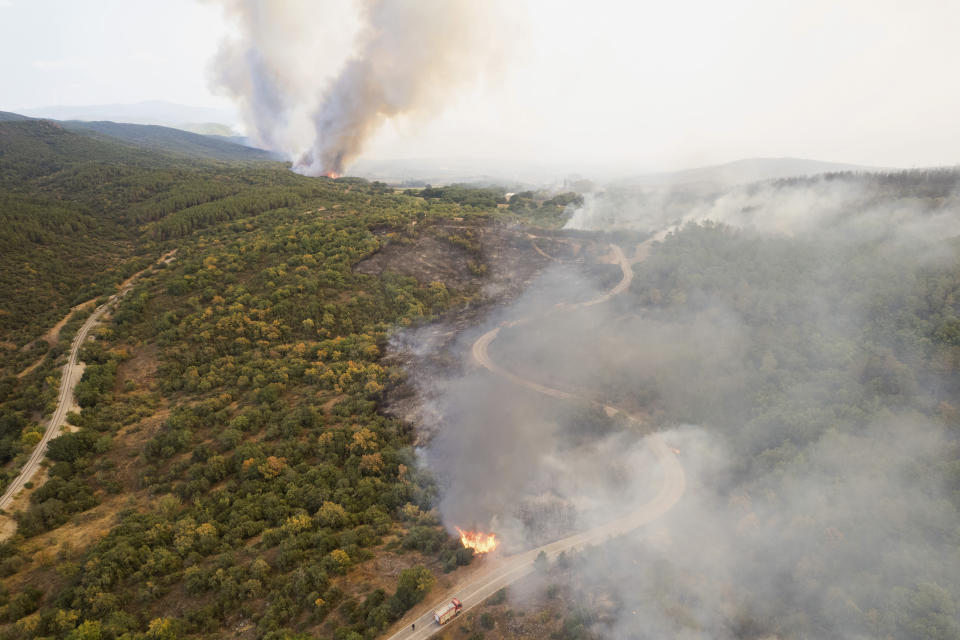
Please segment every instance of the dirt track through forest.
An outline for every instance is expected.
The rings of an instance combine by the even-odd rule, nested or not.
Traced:
[[[78,360],[80,351],[90,332],[105,314],[110,309],[131,290],[135,281],[147,269],[144,269],[123,282],[117,292],[91,314],[79,329],[72,343],[67,363],[63,367],[56,409],[46,427],[42,438],[32,452],[30,457],[19,473],[11,482],[0,499],[0,509],[5,509],[14,498],[37,473],[46,454],[47,446],[50,440],[58,436],[68,413],[74,405],[74,390],[80,379],[83,365]],[[174,252],[170,252],[159,260],[168,264],[173,258]],[[4,527],[0,530],[6,537],[12,534],[12,527]]]

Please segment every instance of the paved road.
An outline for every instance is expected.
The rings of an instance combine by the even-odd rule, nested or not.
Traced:
[[[646,437],[646,443],[661,465],[663,472],[660,489],[654,497],[628,514],[596,528],[546,544],[516,555],[500,558],[481,558],[479,562],[491,562],[490,566],[449,592],[426,612],[414,620],[407,620],[405,627],[391,636],[389,640],[424,640],[443,630],[433,619],[432,612],[455,597],[461,600],[464,612],[477,606],[500,589],[513,583],[534,572],[534,561],[542,550],[550,560],[561,552],[600,543],[609,538],[624,534],[652,522],[667,512],[681,499],[686,487],[685,473],[675,454],[657,433]],[[489,357],[488,348],[498,334],[501,327],[519,324],[525,321],[514,321],[495,328],[479,337],[473,345],[472,354],[480,365],[515,384],[552,397],[602,406],[610,416],[620,412],[632,420],[641,421],[622,409],[565,391],[548,387],[520,377],[497,365]],[[611,245],[623,274],[622,280],[607,293],[591,301],[563,307],[570,309],[590,306],[604,302],[628,289],[633,276],[631,264],[617,245]]]
[[[42,439],[36,446],[27,462],[18,475],[8,486],[0,500],[0,509],[5,509],[13,499],[36,474],[46,453],[47,445],[50,440],[60,435],[60,428],[64,423],[68,412],[73,405],[73,395],[75,387],[80,378],[78,360],[79,353],[90,332],[108,310],[127,294],[132,288],[135,281],[145,270],[127,279],[116,293],[90,315],[81,327],[74,338],[67,363],[63,367],[56,409],[45,429]],[[161,257],[161,261],[168,263],[173,260],[173,251]]]

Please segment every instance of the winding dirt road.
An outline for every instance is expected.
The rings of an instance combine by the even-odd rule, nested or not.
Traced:
[[[127,279],[113,295],[90,315],[80,328],[72,341],[68,361],[63,367],[56,409],[46,427],[41,440],[36,446],[27,462],[21,470],[17,477],[13,479],[0,499],[0,509],[5,509],[13,499],[35,475],[39,470],[50,440],[58,436],[68,413],[74,405],[74,390],[82,374],[82,367],[78,361],[79,352],[94,326],[98,323],[105,313],[127,294],[132,288],[135,281],[147,269],[144,269]],[[169,263],[176,252],[172,251],[160,258],[160,262]]]
[[[681,499],[686,487],[685,473],[675,454],[657,433],[646,436],[646,443],[661,465],[663,473],[659,491],[653,498],[626,515],[598,527],[537,547],[516,555],[500,558],[484,558],[480,561],[492,563],[488,568],[455,588],[416,619],[407,619],[403,628],[391,636],[389,640],[420,640],[428,638],[445,629],[433,621],[432,612],[455,597],[461,599],[464,612],[480,604],[497,591],[534,572],[534,561],[542,551],[550,560],[561,552],[600,543],[609,538],[628,533],[657,519],[667,512]],[[488,349],[502,327],[521,324],[526,320],[504,323],[479,337],[473,344],[472,353],[476,362],[496,375],[525,388],[556,398],[600,406],[611,416],[620,413],[639,424],[640,420],[622,409],[565,391],[549,387],[516,375],[494,363],[488,355]],[[632,280],[632,261],[628,260],[619,246],[611,245],[612,251],[622,271],[622,280],[609,291],[594,300],[562,307],[567,310],[592,306],[605,302],[627,290]],[[646,245],[659,239],[655,237],[647,241]]]

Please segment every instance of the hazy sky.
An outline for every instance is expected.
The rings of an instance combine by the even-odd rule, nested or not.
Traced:
[[[756,156],[792,156],[878,165],[905,166],[960,163],[960,83],[956,82],[960,50],[960,3],[955,0],[855,0],[791,2],[775,0],[680,0],[672,2],[517,0],[503,22],[504,69],[452,94],[440,115],[407,118],[385,128],[368,149],[368,156],[418,157],[451,156],[589,165],[618,165],[650,170],[699,165]],[[0,111],[59,104],[95,104],[156,99],[201,106],[224,106],[230,103],[210,90],[209,66],[227,29],[218,4],[185,0],[87,0],[0,0]],[[335,0],[320,0],[316,6],[316,43],[331,42],[331,58],[344,59],[344,41],[338,21],[326,19]],[[325,78],[317,77],[317,91],[323,91]]]

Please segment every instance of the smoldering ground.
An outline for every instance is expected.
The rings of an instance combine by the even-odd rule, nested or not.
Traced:
[[[494,529],[515,549],[534,542],[540,543],[611,518],[656,491],[659,471],[642,442],[642,434],[621,417],[612,417],[585,403],[564,403],[511,384],[478,367],[467,354],[476,337],[497,324],[559,312],[557,304],[589,300],[598,296],[619,270],[611,264],[586,276],[570,266],[551,267],[517,300],[476,329],[464,333],[451,344],[429,344],[430,327],[401,335],[394,345],[415,355],[409,373],[424,406],[422,427],[435,433],[424,450],[425,461],[442,486],[440,510],[448,527]],[[435,348],[456,356],[456,365],[452,367],[449,357],[435,358]],[[616,504],[608,497],[614,493],[627,499]]]
[[[960,391],[960,267],[953,183],[946,179],[933,189],[923,176],[904,177],[899,184],[856,184],[856,194],[831,201],[832,188],[810,196],[808,215],[788,224],[804,210],[795,190],[763,188],[762,210],[780,218],[774,227],[743,230],[716,224],[689,225],[669,236],[638,264],[630,291],[604,304],[570,311],[555,306],[566,298],[584,300],[605,289],[570,266],[550,270],[515,303],[452,348],[466,355],[474,338],[491,326],[521,317],[534,319],[503,328],[490,349],[490,358],[519,375],[630,409],[678,449],[690,485],[679,506],[653,526],[613,545],[582,552],[569,569],[553,569],[570,588],[573,605],[584,592],[604,592],[611,607],[587,607],[571,614],[571,625],[604,637],[839,637],[954,638],[958,636],[960,455],[956,394]],[[413,373],[436,407],[440,425],[424,456],[442,486],[441,510],[446,522],[497,526],[521,545],[592,525],[643,501],[658,481],[655,460],[634,458],[644,449],[642,429],[591,409],[526,392],[466,364],[462,375]],[[777,193],[789,190],[781,211]]]

